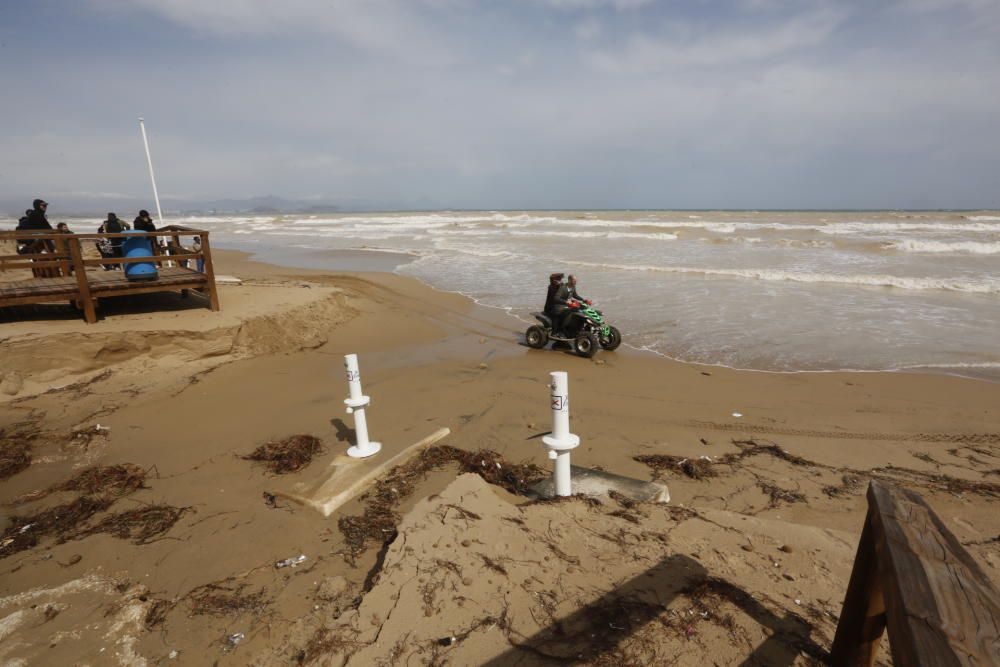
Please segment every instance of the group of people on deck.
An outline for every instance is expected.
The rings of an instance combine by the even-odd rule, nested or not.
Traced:
[[[19,219],[16,231],[23,231],[72,233],[65,222],[60,222],[54,230],[46,216],[48,203],[42,199],[34,199],[33,208],[25,211],[25,215]],[[141,210],[131,225],[117,217],[114,212],[110,212],[96,231],[102,234],[118,234],[131,230],[146,232],[158,231],[147,209]],[[33,239],[29,237],[17,239],[17,253],[24,254],[55,252],[56,248],[52,240],[44,239]],[[104,237],[97,240],[95,245],[102,258],[115,258],[123,256],[123,237],[111,238]],[[201,251],[201,237],[195,237],[193,247],[189,249],[178,246],[173,243],[164,244],[153,240],[166,254],[184,254],[190,252],[197,253]],[[122,264],[103,264],[105,270],[121,270]],[[199,272],[203,266],[203,260],[198,260]],[[186,266],[187,262],[182,260],[181,264]]]

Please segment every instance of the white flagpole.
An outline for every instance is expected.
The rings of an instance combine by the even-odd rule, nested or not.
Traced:
[[[163,227],[163,217],[157,190],[153,168],[150,153],[148,141],[144,125],[144,119],[141,117],[138,118],[145,149],[153,191],[155,201],[159,220],[159,226]]]

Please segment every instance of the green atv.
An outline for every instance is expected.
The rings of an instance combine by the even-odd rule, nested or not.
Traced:
[[[535,349],[543,349],[551,341],[570,343],[576,353],[586,358],[592,358],[600,347],[609,351],[617,349],[622,341],[620,332],[617,328],[606,323],[601,312],[587,303],[582,303],[567,317],[564,331],[554,331],[554,323],[550,317],[540,312],[531,313],[541,324],[530,326],[525,333],[526,344]]]

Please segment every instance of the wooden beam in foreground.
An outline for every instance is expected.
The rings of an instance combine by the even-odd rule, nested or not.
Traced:
[[[926,666],[987,666],[1000,664],[1000,594],[983,571],[923,499],[913,491],[872,481],[868,491],[869,509],[831,654],[831,665],[873,665],[883,628],[887,629],[895,667]]]

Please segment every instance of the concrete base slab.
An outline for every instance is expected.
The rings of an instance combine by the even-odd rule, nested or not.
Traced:
[[[575,466],[570,466],[572,478],[572,493],[590,496],[605,496],[613,490],[632,500],[643,502],[667,503],[670,499],[669,490],[665,484],[640,480],[603,471]],[[554,480],[550,477],[535,484],[528,489],[527,495],[536,498],[551,498],[555,496]]]
[[[393,457],[376,462],[373,458],[352,458],[348,456],[337,456],[320,478],[310,483],[296,483],[292,491],[274,490],[272,495],[315,509],[327,517],[352,498],[362,493],[378,478],[395,466],[400,465],[450,434],[449,428],[442,428],[423,439],[405,448]]]

